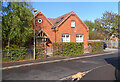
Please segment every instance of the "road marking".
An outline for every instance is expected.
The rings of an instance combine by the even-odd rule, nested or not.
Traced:
[[[79,72],[83,74],[82,75],[79,79],[79,80],[88,73],[98,68],[103,67],[111,64],[104,64],[106,65],[98,66],[96,67],[91,69],[84,72]],[[66,77],[59,79],[60,80],[68,80],[69,78],[74,79],[72,78],[73,74],[71,75],[70,75]],[[74,73],[74,75],[75,75],[75,74]]]
[[[106,64],[104,65],[98,66],[87,71],[83,72],[84,76],[88,73],[98,68],[103,67],[111,64]]]
[[[111,54],[116,52],[112,52],[110,53],[106,53],[93,55],[80,57],[69,58],[56,60],[48,61],[35,63],[24,64],[20,65],[12,66],[0,68],[0,70],[3,70],[8,69],[21,67],[26,66],[36,65],[41,64],[51,63],[56,62],[65,61],[78,59],[85,58],[93,57],[98,56],[106,55]]]
[[[72,75],[65,77],[59,80],[65,80],[72,77]]]

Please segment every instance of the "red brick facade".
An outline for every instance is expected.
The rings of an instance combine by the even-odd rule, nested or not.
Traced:
[[[43,30],[47,35],[50,41],[48,44],[49,45],[50,45],[54,42],[56,41],[57,42],[62,42],[62,34],[69,34],[70,36],[70,42],[76,42],[76,34],[83,34],[84,49],[86,49],[88,45],[89,34],[89,30],[88,28],[81,20],[76,14],[74,11],[71,12],[57,18],[56,19],[46,18],[42,12],[41,11],[39,12],[35,15],[35,25],[36,31],[38,31]],[[71,28],[71,21],[74,20],[75,22],[75,28]],[[38,19],[42,19],[42,22],[40,23],[38,23]],[[63,16],[63,18],[59,23],[55,23],[61,19],[59,18],[62,18]],[[55,32],[56,30],[56,34]]]

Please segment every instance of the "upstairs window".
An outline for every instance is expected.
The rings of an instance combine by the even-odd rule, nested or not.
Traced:
[[[71,28],[75,28],[75,21],[72,20],[71,23]]]
[[[70,35],[68,34],[62,34],[62,42],[70,42]]]
[[[76,42],[83,42],[83,35],[81,34],[76,34]]]
[[[38,19],[38,23],[42,23],[42,19]]]

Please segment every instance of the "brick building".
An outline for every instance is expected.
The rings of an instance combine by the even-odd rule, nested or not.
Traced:
[[[47,48],[51,49],[52,48],[51,44],[52,46],[52,43],[57,42],[83,42],[84,44],[84,49],[86,49],[88,45],[89,34],[89,30],[88,28],[81,20],[74,11],[71,12],[58,17],[54,19],[52,18],[46,18],[46,17],[40,10],[35,16],[35,23],[36,37],[37,41],[36,39],[36,43],[42,42],[46,42],[47,44]]]

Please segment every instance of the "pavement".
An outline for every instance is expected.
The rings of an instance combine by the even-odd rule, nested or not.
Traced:
[[[110,64],[115,67],[110,61],[115,59],[118,58],[118,52],[115,50],[111,50],[110,53],[103,53],[98,55],[100,56],[95,56],[99,54],[94,54],[94,56],[88,55],[87,57],[83,56],[79,57],[72,57],[71,61],[70,59],[69,61],[70,57],[67,57],[69,58],[64,60],[66,61],[60,61],[42,64],[31,65],[29,66],[25,66],[17,68],[8,69],[4,70],[2,70],[2,79],[5,80],[59,80],[63,78],[67,77],[71,75],[73,75],[79,72],[85,72],[100,66],[106,65]],[[86,74],[85,77],[87,77],[87,76],[90,72]],[[106,69],[105,69],[103,70],[108,70]],[[103,76],[105,75],[104,73]],[[112,70],[114,70],[113,68]],[[112,53],[113,52],[115,53]],[[108,79],[109,81],[109,78]]]
[[[84,54],[71,56],[55,57],[53,57],[42,59],[32,60],[18,61],[12,62],[2,63],[2,69],[6,69],[7,67],[7,69],[12,68],[16,67],[15,68],[17,67],[26,66],[40,64],[49,63],[62,61],[67,60],[77,59],[83,57],[83,58],[87,56],[91,56],[89,57],[97,55],[96,54],[95,52],[94,54],[92,53],[90,54],[89,52],[88,54]],[[104,54],[111,53],[114,51],[117,51],[117,49],[112,49],[108,48],[103,51],[105,52],[97,53],[97,54],[101,54],[106,53]],[[98,56],[99,56],[100,55],[98,55]]]
[[[64,61],[76,59],[83,58],[87,57],[98,56],[104,53],[105,54],[110,54],[107,52],[103,52],[99,53],[89,54],[85,54],[70,56],[56,57],[47,58],[43,59],[32,60],[22,61],[17,61],[13,62],[3,63],[2,66],[3,68],[2,69],[16,68],[18,67],[27,66],[39,64],[51,63],[56,62]]]

